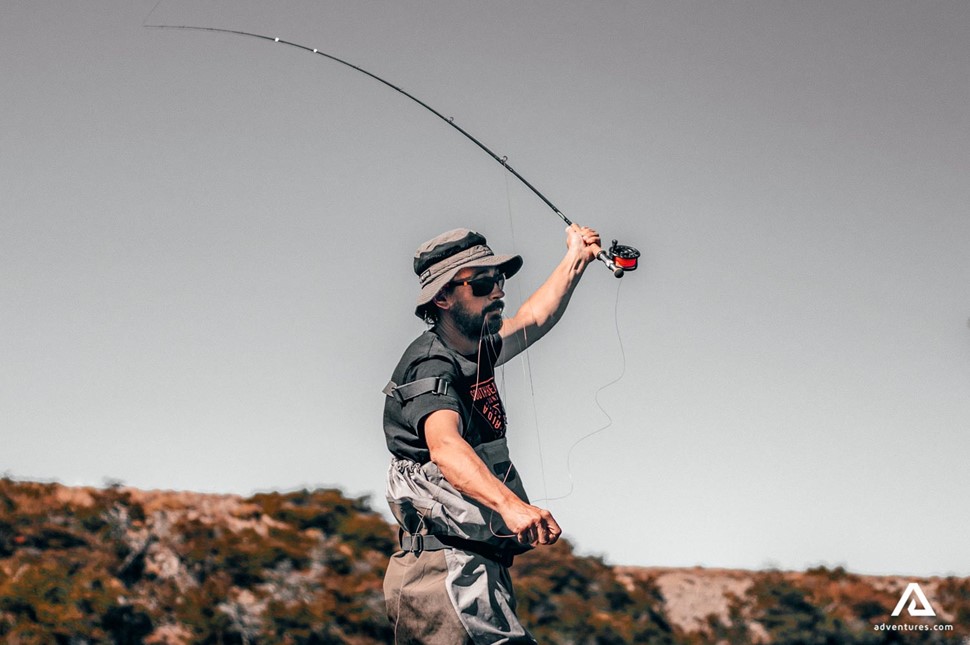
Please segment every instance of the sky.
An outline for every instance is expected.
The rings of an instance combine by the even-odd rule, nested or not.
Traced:
[[[358,72],[297,49],[251,38],[203,32],[147,29],[144,24],[192,25],[251,31],[318,48],[386,78],[448,115],[509,162],[573,220],[642,250],[641,268],[618,281],[600,266],[590,266],[557,329],[500,372],[514,458],[532,497],[551,510],[578,551],[624,565],[802,569],[822,565],[873,574],[970,576],[970,467],[970,120],[970,5],[962,1],[750,2],[479,2],[49,1],[5,1],[0,34],[0,470],[17,479],[235,493],[335,485],[387,514],[382,487],[389,458],[381,432],[382,389],[406,344],[425,328],[411,313],[418,288],[410,262],[421,241],[462,225],[482,232],[496,251],[520,253],[526,266],[506,287],[510,311],[541,283],[565,251],[563,225],[544,204],[478,148],[418,105]]]

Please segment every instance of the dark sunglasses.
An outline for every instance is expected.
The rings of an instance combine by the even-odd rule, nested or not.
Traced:
[[[494,276],[486,276],[464,281],[452,281],[448,285],[457,286],[470,285],[473,296],[480,297],[486,296],[492,293],[493,289],[497,285],[500,290],[504,287],[505,277],[502,273]]]

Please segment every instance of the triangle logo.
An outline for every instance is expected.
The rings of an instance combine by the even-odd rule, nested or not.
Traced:
[[[922,616],[936,616],[936,614],[918,583],[913,582],[908,585],[891,615],[895,617],[900,615],[906,603],[911,597],[915,595],[916,599],[912,599],[907,609],[910,615],[915,617]],[[921,605],[917,606],[917,599]]]

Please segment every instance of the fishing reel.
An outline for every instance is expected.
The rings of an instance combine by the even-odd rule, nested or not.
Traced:
[[[600,258],[613,272],[616,278],[621,278],[626,271],[633,271],[637,269],[640,255],[640,251],[631,246],[618,244],[618,241],[614,239],[610,248],[600,253]]]
[[[611,246],[608,251],[608,255],[617,267],[621,268],[625,271],[632,271],[637,269],[638,265],[638,260],[641,254],[639,250],[631,246],[623,245],[618,244],[618,241],[614,239]]]

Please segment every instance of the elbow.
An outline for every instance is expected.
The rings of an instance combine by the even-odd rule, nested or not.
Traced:
[[[443,446],[429,447],[431,462],[436,465],[445,479],[454,486],[460,490],[460,475],[461,469],[457,465],[456,454],[445,445]]]
[[[431,460],[438,468],[443,478],[460,493],[464,495],[469,494],[474,487],[472,483],[475,478],[475,468],[471,460],[463,456],[460,451],[450,450],[445,446],[431,452]]]

